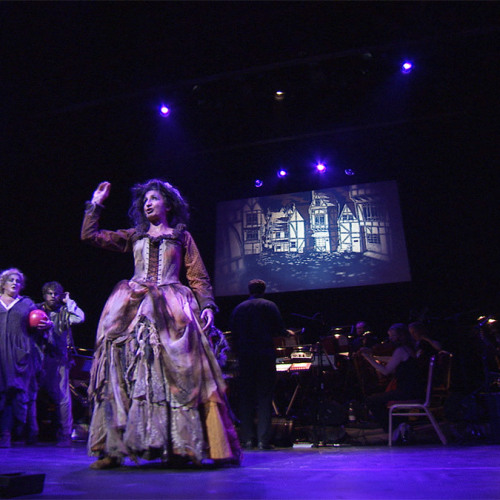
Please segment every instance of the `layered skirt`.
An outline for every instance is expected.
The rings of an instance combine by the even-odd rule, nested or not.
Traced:
[[[89,396],[93,409],[89,432],[88,449],[90,455],[168,460],[181,456],[200,462],[204,459],[239,461],[240,447],[226,399],[226,386],[219,365],[198,321],[198,305],[190,289],[178,283],[161,286],[123,281],[118,284],[105,305],[99,324],[89,387]]]

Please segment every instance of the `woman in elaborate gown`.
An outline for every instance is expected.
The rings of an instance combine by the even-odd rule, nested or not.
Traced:
[[[191,461],[198,464],[205,458],[220,462],[240,463],[240,446],[225,398],[226,386],[219,366],[205,334],[212,326],[216,307],[208,275],[192,236],[186,229],[188,206],[177,189],[162,180],[151,180],[133,187],[133,202],[129,212],[134,225],[131,229],[112,231],[99,229],[99,217],[110,190],[109,182],[100,183],[86,209],[81,234],[82,240],[103,248],[120,252],[133,252],[135,267],[132,279],[118,283],[104,307],[98,326],[89,390],[93,411],[89,432],[88,452],[99,457],[90,467],[100,469],[120,466],[124,457],[151,459],[160,458],[165,462]],[[182,270],[189,286],[180,282]]]

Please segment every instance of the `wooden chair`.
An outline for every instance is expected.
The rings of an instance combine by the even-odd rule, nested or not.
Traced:
[[[405,401],[393,401],[388,404],[389,412],[389,422],[388,445],[392,447],[393,421],[394,416],[411,418],[414,417],[427,417],[431,423],[443,445],[448,443],[433,413],[437,408],[443,404],[445,393],[449,390],[451,367],[451,361],[452,355],[449,353],[439,353],[441,377],[443,379],[439,381],[434,380],[435,374],[436,356],[432,356],[429,362],[425,401],[423,402],[415,400]],[[433,404],[435,400],[433,391],[436,387],[436,396],[438,396],[438,405]]]

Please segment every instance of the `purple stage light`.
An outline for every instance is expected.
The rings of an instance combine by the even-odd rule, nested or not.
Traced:
[[[168,116],[170,114],[170,110],[166,105],[162,104],[159,108],[160,115],[164,117]]]
[[[280,178],[283,178],[287,176],[287,171],[285,169],[281,169],[277,172],[277,176]]]
[[[405,61],[401,66],[401,73],[406,74],[410,73],[412,71],[413,67],[413,66],[412,62],[408,61]]]
[[[322,163],[318,163],[316,166],[316,170],[320,173],[322,173],[326,171],[326,166]]]
[[[262,187],[263,183],[263,181],[259,179],[256,179],[254,183],[255,187],[259,188]]]
[[[351,176],[355,175],[355,172],[351,169],[345,169],[345,171],[344,171],[346,175]]]

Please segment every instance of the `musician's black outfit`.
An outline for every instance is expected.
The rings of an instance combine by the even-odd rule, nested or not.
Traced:
[[[251,295],[250,298],[239,304],[234,310],[231,317],[231,328],[235,341],[239,363],[239,400],[240,440],[245,448],[252,447],[255,436],[253,424],[255,409],[257,413],[257,438],[259,449],[269,449],[272,435],[272,404],[276,375],[276,357],[273,337],[286,335],[286,330],[279,310],[275,303],[259,296]]]

